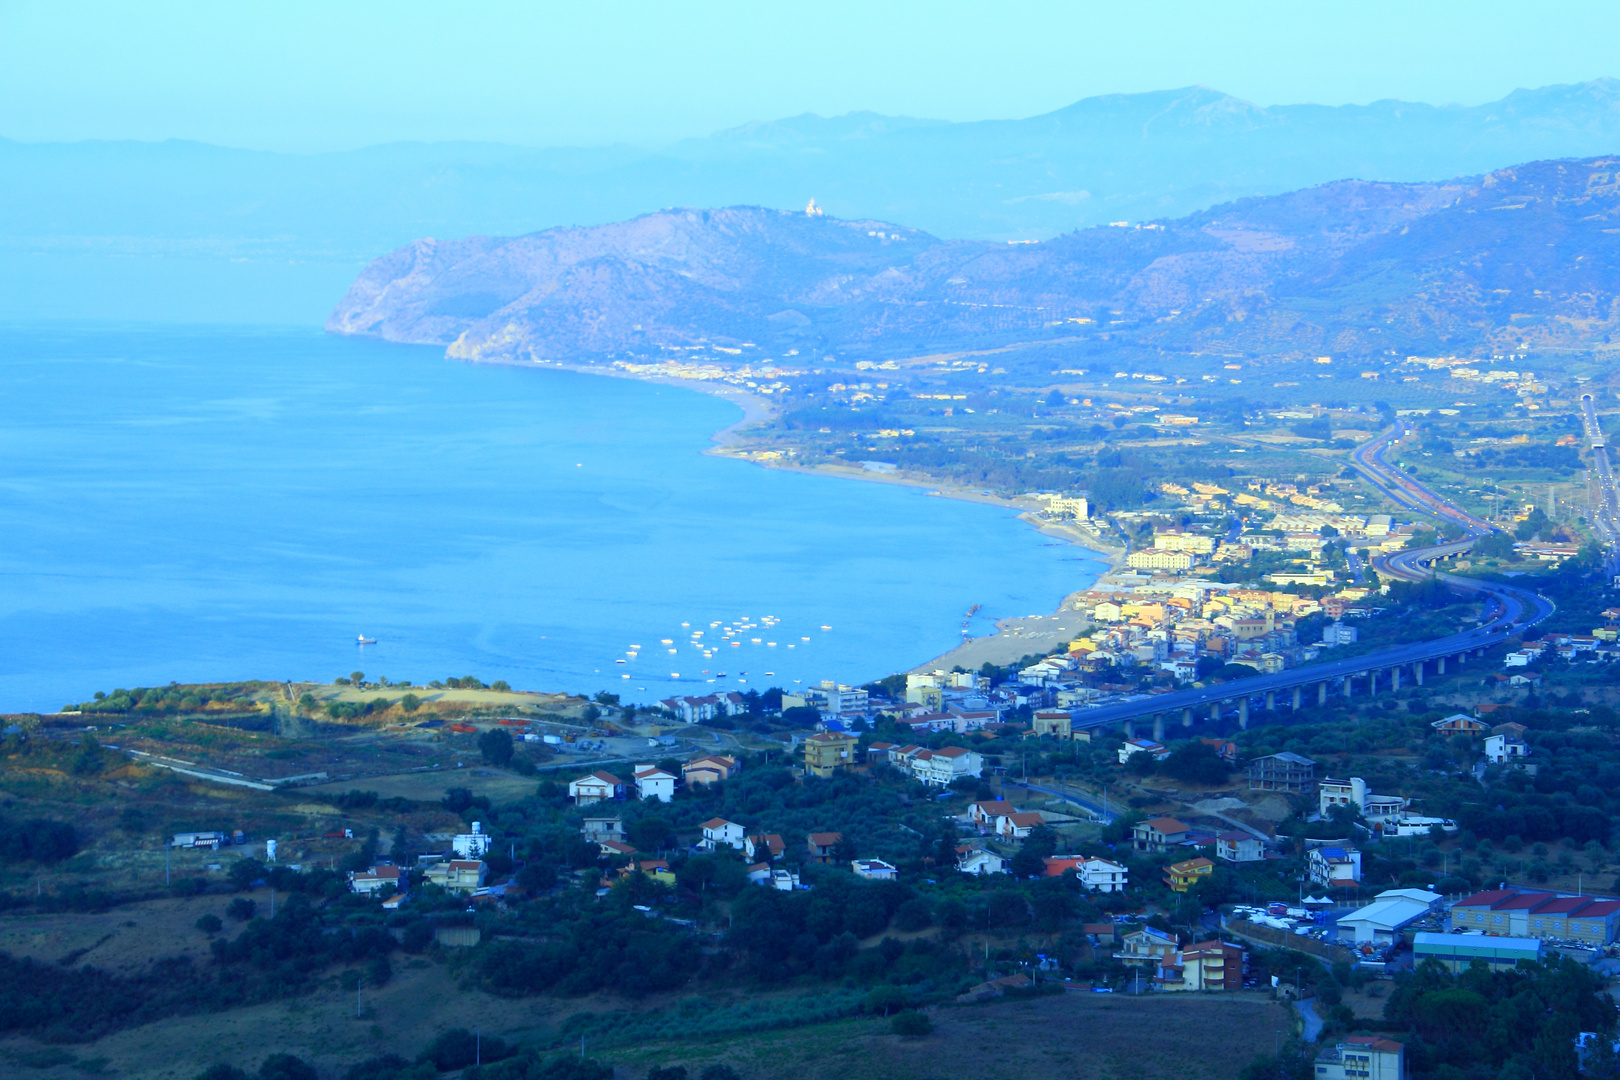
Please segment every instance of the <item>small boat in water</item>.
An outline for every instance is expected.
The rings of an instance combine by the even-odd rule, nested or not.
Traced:
[[[367,638],[362,634],[358,636],[357,641],[358,645],[362,645],[376,644],[378,639],[372,638]]]

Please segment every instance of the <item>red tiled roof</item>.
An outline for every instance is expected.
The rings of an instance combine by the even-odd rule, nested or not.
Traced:
[[[1164,834],[1174,834],[1188,831],[1189,827],[1178,820],[1170,817],[1161,817],[1148,820],[1145,824]]]
[[[1025,813],[1016,813],[1005,815],[1015,827],[1034,827],[1044,823],[1044,817],[1039,812],[1029,812]]]
[[[1529,910],[1537,908],[1543,903],[1556,898],[1555,894],[1547,892],[1527,892],[1505,900],[1493,906],[1493,910]]]
[[[1620,910],[1620,901],[1614,900],[1594,900],[1592,904],[1575,913],[1572,917],[1581,918],[1605,918]]]
[[[808,834],[808,842],[819,847],[829,847],[838,844],[843,838],[841,832],[820,832]]]
[[[1365,1036],[1351,1035],[1346,1038],[1346,1043],[1363,1046],[1367,1046],[1380,1051],[1389,1052],[1401,1052],[1404,1048],[1404,1044],[1397,1041],[1377,1036]]]
[[[951,758],[956,758],[971,752],[965,748],[957,747],[947,747],[934,752],[935,756],[939,756]]]
[[[719,829],[734,824],[726,819],[717,817],[703,823],[700,827],[704,829]]]
[[[1488,890],[1477,893],[1458,901],[1455,907],[1476,907],[1493,908],[1502,901],[1517,895],[1517,890],[1502,890]]]
[[[1575,897],[1558,897],[1550,900],[1535,909],[1536,914],[1570,914],[1592,902],[1591,898],[1582,896]]]

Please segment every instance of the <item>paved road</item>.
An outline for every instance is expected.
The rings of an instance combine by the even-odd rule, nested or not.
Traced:
[[[1604,539],[1608,549],[1610,573],[1620,572],[1620,490],[1617,490],[1606,449],[1606,439],[1596,412],[1594,396],[1589,393],[1582,396],[1582,421],[1593,458],[1593,468],[1599,487],[1599,499],[1592,509],[1592,524]]]
[[[1528,590],[1434,572],[1432,564],[1468,551],[1474,540],[1495,530],[1489,523],[1471,515],[1387,461],[1384,456],[1404,432],[1396,426],[1356,450],[1351,457],[1354,465],[1368,482],[1396,502],[1431,517],[1459,525],[1465,533],[1459,540],[1375,557],[1374,568],[1382,575],[1414,582],[1436,576],[1454,590],[1484,597],[1486,608],[1485,620],[1474,628],[1439,639],[1384,649],[1354,657],[1213,686],[1138,697],[1085,709],[1076,716],[1075,727],[1091,730],[1146,716],[1219,708],[1267,694],[1362,676],[1368,673],[1412,666],[1494,646],[1528,626],[1548,618],[1555,608],[1550,601]]]

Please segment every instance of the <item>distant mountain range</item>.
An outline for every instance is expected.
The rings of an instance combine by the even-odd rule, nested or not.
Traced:
[[[524,234],[551,227],[616,222],[665,207],[755,205],[798,210],[812,197],[838,218],[900,221],[936,236],[980,240],[1043,239],[1106,222],[1172,219],[1242,197],[1278,194],[1343,178],[1414,183],[1477,174],[1523,161],[1620,153],[1620,80],[1519,91],[1477,108],[1381,102],[1365,106],[1256,106],[1206,88],[1090,98],[1043,116],[959,124],[861,113],[829,119],[804,116],[751,125],[655,150],[629,148],[537,149],[488,144],[395,144],[339,153],[300,155],[246,151],[188,142],[29,144],[0,140],[0,317],[36,314],[319,322],[363,263],[416,238]]]
[[[942,237],[988,239],[1040,238],[1107,221],[1176,217],[1245,196],[1275,194],[1338,179],[1430,181],[1484,172],[1522,161],[1620,153],[1620,80],[1516,91],[1500,101],[1472,108],[1387,101],[1364,106],[1257,106],[1206,88],[1088,98],[1052,113],[1026,119],[955,123],[859,114],[827,119],[810,115],[747,126],[649,152],[630,148],[533,149],[487,144],[395,144],[337,153],[298,155],[236,150],[188,142],[29,144],[0,140],[0,237],[163,240],[232,247],[238,255],[266,252],[370,257],[416,237],[522,233],[559,225],[604,223],[671,206],[760,205],[798,209],[812,196],[835,216],[903,221]]]
[[[1284,356],[1605,349],[1620,316],[1620,157],[1535,162],[1466,179],[1420,184],[1339,181],[1282,195],[1243,199],[1163,223],[1091,227],[1035,244],[943,239],[901,225],[752,207],[662,211],[612,225],[548,230],[510,239],[420,240],[377,260],[362,273],[327,324],[333,332],[445,345],[458,358],[587,360],[670,354],[697,345],[801,350],[807,356],[872,359],[1063,338],[1176,351],[1232,351]]]

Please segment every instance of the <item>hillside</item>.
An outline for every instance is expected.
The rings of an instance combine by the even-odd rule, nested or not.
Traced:
[[[800,350],[808,355],[877,358],[1063,337],[1157,350],[1258,352],[1284,356],[1605,348],[1615,325],[1620,274],[1620,182],[1614,158],[1539,162],[1445,183],[1403,184],[1341,181],[1283,195],[1245,199],[1171,221],[1124,227],[1097,226],[1034,245],[949,241],[903,226],[749,207],[668,210],[612,225],[549,230],[511,239],[419,240],[376,261],[361,274],[327,324],[330,331],[445,346],[457,358],[582,360],[655,355],[706,344]]]

